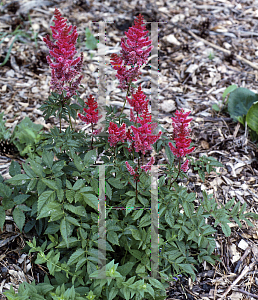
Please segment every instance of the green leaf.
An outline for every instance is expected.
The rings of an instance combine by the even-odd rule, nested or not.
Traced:
[[[37,218],[37,220],[43,218],[51,216],[51,220],[53,216],[55,214],[61,217],[59,219],[61,218],[63,214],[59,203],[54,202],[50,202],[46,204],[42,207],[42,208]]]
[[[98,150],[94,149],[89,151],[85,154],[84,159],[84,164],[86,165],[90,165],[94,164],[97,158],[97,155],[96,151]]]
[[[217,104],[213,104],[212,107],[212,109],[218,112],[220,111],[220,109],[218,105]]]
[[[257,133],[258,133],[258,102],[255,102],[250,108],[247,113],[246,120],[248,125],[251,129]]]
[[[131,271],[136,262],[126,262],[124,265],[118,266],[117,271],[123,276],[127,276]]]
[[[120,246],[119,243],[117,233],[113,231],[108,231],[107,234],[107,240],[112,244]]]
[[[54,158],[54,154],[51,150],[51,152],[49,152],[45,150],[44,150],[42,155],[42,159],[44,163],[45,163],[47,167],[51,169],[53,164]]]
[[[70,204],[65,203],[64,206],[65,209],[68,210],[76,215],[84,217],[86,217],[86,211],[84,207],[82,206],[74,206]]]
[[[111,185],[118,189],[123,189],[124,187],[124,186],[120,181],[120,179],[114,178],[109,178],[108,181]]]
[[[162,283],[156,279],[154,278],[148,278],[150,284],[155,287],[159,289],[160,290],[166,291],[165,290],[165,289]]]
[[[38,200],[38,212],[40,212],[42,208],[46,203],[46,202],[50,201],[54,201],[55,199],[55,191],[46,191],[44,192],[40,195],[40,196]]]
[[[178,264],[181,268],[182,270],[186,272],[186,273],[191,275],[191,276],[194,281],[196,276],[195,273],[193,269],[194,267],[192,265],[188,264]]]
[[[236,121],[238,117],[242,117],[247,115],[248,111],[253,104],[254,103],[258,101],[258,94],[256,94],[248,89],[244,88],[237,88],[229,95],[228,102],[228,110],[230,114],[231,118],[232,118]]]
[[[82,193],[84,200],[86,203],[87,204],[96,210],[98,210],[98,199],[95,195],[86,193]]]
[[[109,199],[111,200],[112,196],[112,190],[109,184],[107,183],[109,182],[105,182],[106,189],[106,193]]]
[[[4,206],[0,206],[0,228],[3,232],[3,227],[5,222],[5,218],[6,216],[5,211],[3,207]]]
[[[14,177],[16,175],[21,174],[21,168],[18,162],[17,162],[13,160],[12,161],[9,168],[9,172],[10,176]]]
[[[109,291],[111,292],[108,292],[108,300],[111,300],[115,298],[118,293],[119,290],[115,287],[111,287],[113,288]]]
[[[223,93],[222,97],[223,99],[224,100],[228,94],[232,92],[236,89],[237,89],[237,85],[229,85],[231,86],[227,87]]]
[[[65,241],[67,248],[69,248],[68,236],[70,232],[70,226],[69,222],[66,221],[66,218],[64,218],[61,220],[60,227],[60,231],[64,241]]]
[[[85,250],[84,250],[80,248],[76,250],[70,257],[67,263],[67,265],[71,265],[78,261],[83,257],[80,256],[85,256]]]
[[[78,179],[75,183],[72,189],[75,191],[79,190],[81,188],[85,185],[85,181],[82,179]]]
[[[98,40],[96,39],[89,29],[90,28],[86,28],[85,30],[86,42],[85,44],[88,49],[92,50],[97,49]]]
[[[18,174],[11,178],[6,181],[8,183],[10,183],[14,185],[22,185],[26,184],[27,181],[30,180],[30,177],[26,176],[28,175],[22,174]]]
[[[22,210],[21,210],[17,207],[16,207],[13,212],[13,217],[14,221],[19,229],[21,232],[22,230],[22,229],[25,223],[25,215]]]
[[[229,237],[231,234],[231,229],[228,225],[227,223],[221,223],[221,226],[222,230],[226,237]]]
[[[74,199],[75,195],[75,191],[73,190],[66,190],[66,197],[70,204],[71,203],[72,203]]]
[[[40,177],[45,177],[44,169],[43,168],[40,164],[35,162],[36,161],[30,161],[30,165],[32,169],[34,172],[35,173]]]
[[[165,152],[168,158],[170,165],[173,165],[174,161],[174,156],[169,146],[167,144],[165,147]]]
[[[47,185],[47,186],[53,190],[58,190],[58,188],[55,181],[53,180],[51,180],[43,178],[42,181],[43,183]]]
[[[151,218],[150,214],[146,211],[146,213],[141,219],[139,225],[139,227],[145,227],[150,225],[151,223]]]

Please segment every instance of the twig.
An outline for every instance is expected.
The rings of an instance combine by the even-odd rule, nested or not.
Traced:
[[[233,291],[240,292],[247,295],[247,296],[252,297],[256,299],[258,299],[258,295],[256,295],[241,289],[238,289]]]
[[[235,275],[236,274],[241,264],[248,254],[250,253],[251,249],[249,246],[245,251],[243,255],[239,261],[238,262],[234,270]]]
[[[190,30],[187,31],[195,38],[195,39],[200,40],[204,43],[212,47],[225,53],[229,55],[231,54],[231,51],[227,50],[216,45],[203,39],[195,34]],[[246,59],[236,54],[233,55],[239,60],[244,62],[249,65],[253,68],[257,70],[258,70],[258,65],[257,65]]]
[[[224,299],[227,295],[238,282],[254,267],[257,262],[255,259],[249,266],[245,266],[244,270],[242,272],[237,278],[228,288],[225,293],[224,293],[220,299],[220,300]]]

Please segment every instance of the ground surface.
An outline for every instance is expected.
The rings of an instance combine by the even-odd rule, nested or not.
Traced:
[[[146,67],[142,79],[142,85],[149,98],[159,106],[158,122],[171,131],[171,119],[176,109],[184,108],[192,111],[192,138],[196,148],[193,157],[197,158],[203,154],[214,157],[224,164],[225,168],[218,168],[219,174],[213,173],[206,177],[206,182],[202,183],[195,171],[190,169],[188,187],[200,196],[203,189],[213,194],[218,202],[225,203],[234,196],[239,201],[247,203],[248,211],[257,212],[258,194],[258,157],[257,146],[251,142],[245,128],[234,122],[223,112],[219,114],[212,110],[212,105],[221,103],[223,90],[232,83],[258,92],[258,43],[257,39],[258,17],[257,1],[228,1],[224,0],[210,1],[89,1],[84,0],[54,1],[22,1],[2,1],[2,10],[0,10],[0,32],[7,35],[2,38],[0,47],[0,64],[4,61],[11,46],[11,52],[6,64],[0,68],[0,112],[4,112],[7,124],[11,129],[26,116],[44,126],[47,131],[57,121],[53,118],[46,124],[39,108],[49,94],[50,71],[46,59],[48,51],[42,39],[50,30],[54,7],[59,8],[66,19],[78,28],[80,42],[78,52],[84,51],[84,78],[82,83],[85,87],[84,95],[87,96],[91,93],[97,96],[101,89],[99,78],[100,63],[98,55],[105,51],[104,72],[105,76],[106,94],[107,99],[118,106],[122,105],[120,90],[116,88],[115,74],[109,63],[110,54],[120,50],[119,44],[125,30],[133,24],[134,17],[141,13],[147,22],[158,22],[159,35],[158,70],[154,67],[150,72]],[[171,283],[171,288],[168,292],[168,299],[218,299],[229,288],[227,299],[258,299],[258,274],[257,265],[253,263],[255,247],[258,241],[258,223],[254,221],[254,228],[248,227],[244,222],[242,229],[232,221],[232,235],[227,239],[222,234],[217,236],[217,251],[222,260],[215,267],[205,264],[200,266],[196,282],[184,279],[179,283]],[[29,272],[30,262],[28,256],[19,254],[24,242],[11,220],[0,237],[0,293],[9,288],[11,283],[16,286],[23,281],[41,281],[43,270],[33,265]],[[100,28],[97,22],[106,21],[106,35],[99,52],[93,51],[93,59],[85,45],[85,28],[89,27],[97,38]],[[8,170],[11,161],[5,154],[0,159],[0,171],[5,178],[9,177]],[[18,26],[24,34],[15,39],[15,35],[11,35]],[[163,156],[156,159],[156,163],[163,164],[167,157]],[[77,127],[83,128],[83,124],[78,122]],[[148,24],[148,30],[156,26]],[[239,279],[236,285],[232,285],[235,279]],[[245,266],[253,267],[244,271]]]

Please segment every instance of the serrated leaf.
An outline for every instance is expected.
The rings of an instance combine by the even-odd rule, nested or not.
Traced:
[[[87,204],[96,210],[98,210],[98,199],[95,195],[86,193],[82,193],[84,200],[86,203]]]
[[[55,191],[46,191],[42,193],[38,199],[38,212],[40,212],[42,208],[45,204],[45,203],[49,201],[53,202],[55,198]]]
[[[85,250],[84,250],[80,248],[76,250],[70,257],[67,263],[67,265],[70,265],[75,263],[76,261],[77,263],[77,260],[81,259],[81,256],[85,256]]]
[[[60,227],[60,231],[64,241],[65,241],[67,248],[69,248],[68,236],[70,232],[70,226],[69,222],[66,221],[66,218],[64,218],[61,220]]]
[[[15,177],[13,176],[17,175],[21,173],[21,168],[18,162],[17,162],[13,160],[12,161],[9,168],[9,172],[10,176]]]
[[[160,290],[166,291],[165,290],[165,289],[162,283],[156,279],[154,278],[148,278],[150,284],[155,287],[159,289]]]
[[[22,185],[26,184],[27,181],[30,180],[30,177],[24,174],[18,174],[11,178],[6,181],[8,183],[10,183],[14,185]]]
[[[109,184],[107,183],[109,182],[105,182],[106,192],[107,195],[110,200],[111,200],[112,196],[112,190]]]
[[[114,178],[109,178],[108,181],[111,185],[118,189],[123,189],[124,187],[124,186],[120,181],[120,179]]]
[[[150,214],[146,212],[146,213],[141,219],[139,225],[139,227],[145,227],[150,225],[151,223],[151,218]]]
[[[107,239],[110,243],[114,245],[118,245],[119,247],[119,242],[118,237],[116,232],[112,231],[108,231],[107,234]]]
[[[57,190],[58,188],[55,181],[54,180],[50,180],[48,179],[42,178],[42,182],[47,186],[53,190]]]
[[[70,204],[65,203],[64,206],[64,208],[68,210],[76,215],[84,217],[86,216],[86,211],[84,207],[82,206],[74,206]]]
[[[17,207],[16,207],[13,212],[13,217],[14,221],[19,229],[21,232],[22,230],[22,229],[25,223],[25,215],[22,210],[21,210]]]
[[[85,154],[84,159],[84,164],[86,165],[90,165],[94,164],[97,158],[97,156],[96,149],[94,149],[89,151]]]
[[[73,187],[71,188],[75,191],[76,191],[83,187],[85,185],[85,181],[82,179],[78,179],[75,183]]]
[[[44,163],[45,163],[47,167],[51,169],[53,164],[54,158],[54,153],[52,151],[50,152],[44,150],[42,155],[42,159]]]
[[[228,225],[227,223],[221,223],[221,226],[222,230],[226,237],[229,237],[231,234],[231,229]]]

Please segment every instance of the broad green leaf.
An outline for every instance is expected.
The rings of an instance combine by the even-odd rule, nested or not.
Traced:
[[[45,163],[47,167],[51,169],[54,161],[54,153],[52,152],[53,151],[49,152],[45,150],[44,150],[42,155],[42,159],[44,163]]]
[[[85,181],[82,179],[78,179],[75,183],[72,189],[72,190],[76,191],[83,187],[85,185]]]
[[[55,191],[46,191],[44,192],[40,195],[40,196],[38,200],[38,212],[40,212],[42,208],[46,203],[46,202],[51,201],[52,203],[55,199]]]
[[[75,195],[75,191],[73,190],[66,190],[66,197],[70,204],[71,203],[72,203],[74,199]]]
[[[107,195],[110,200],[111,200],[112,196],[112,190],[108,182],[105,182],[106,192]]]
[[[96,151],[98,150],[94,149],[89,151],[85,154],[84,159],[84,164],[89,165],[90,165],[94,164],[97,158],[97,154]]]
[[[87,193],[82,193],[84,200],[86,203],[87,204],[96,210],[98,210],[98,199],[95,195]]]
[[[107,234],[107,240],[112,244],[118,245],[119,247],[119,242],[118,237],[116,232],[112,231],[108,231]]]
[[[165,152],[168,158],[170,165],[173,165],[174,161],[174,155],[171,150],[169,146],[167,144],[165,147]]]
[[[237,117],[242,117],[247,115],[248,111],[253,104],[254,103],[258,101],[258,94],[256,94],[248,89],[244,88],[237,88],[231,93],[230,94],[228,100],[228,110],[232,119],[237,120]]]
[[[43,178],[42,181],[43,183],[47,185],[47,186],[53,190],[57,190],[58,188],[55,181],[53,180],[51,180]]]
[[[34,172],[35,173],[40,177],[45,177],[46,174],[44,172],[43,166],[42,166],[38,163],[37,163],[34,161],[30,161],[30,165],[32,169]]]
[[[92,50],[97,49],[98,40],[96,39],[89,29],[90,28],[86,28],[85,30],[86,42],[85,44],[88,49]]]
[[[150,284],[155,287],[159,289],[160,290],[165,290],[165,289],[162,283],[156,279],[154,278],[148,278]]]
[[[119,291],[116,287],[112,287],[110,291],[108,293],[108,300],[113,300],[115,298]]]
[[[80,256],[85,256],[85,250],[84,250],[80,248],[76,250],[70,257],[67,263],[67,265],[69,265],[73,264],[83,257]]]
[[[60,203],[52,202],[48,202],[50,203],[45,204],[42,208],[38,217],[37,216],[37,220],[43,218],[52,216],[51,217],[51,218],[53,222],[53,216],[54,214],[60,216],[60,218],[62,217],[63,213],[61,209]]]
[[[14,185],[25,185],[28,180],[30,180],[30,177],[24,174],[18,174],[11,178],[6,181],[8,183],[10,183]]]
[[[109,178],[108,181],[111,185],[118,189],[123,189],[124,187],[124,186],[120,181],[120,179],[114,178]]]
[[[149,213],[147,211],[145,214],[141,219],[139,225],[139,227],[145,227],[150,225],[151,223],[151,217]]]
[[[17,162],[13,160],[12,161],[9,168],[9,172],[10,176],[14,177],[16,175],[21,174],[21,168],[18,162]]]
[[[255,102],[250,108],[247,113],[246,120],[249,127],[258,134],[258,102]]]
[[[74,206],[70,204],[65,203],[64,206],[65,209],[68,210],[76,215],[84,217],[86,216],[86,211],[84,207],[82,206]]]
[[[25,215],[22,210],[21,210],[17,207],[16,207],[13,212],[13,217],[14,221],[19,229],[21,232],[22,230],[22,229],[25,223]]]

